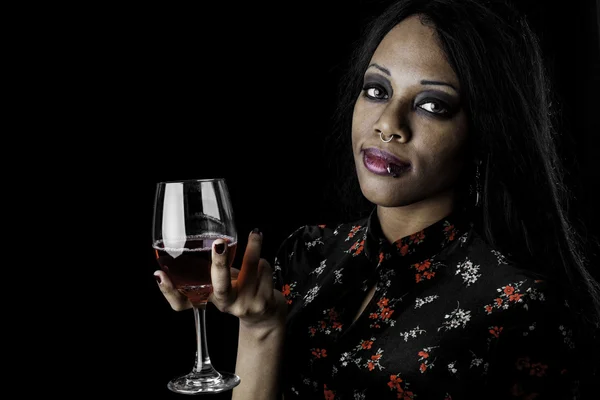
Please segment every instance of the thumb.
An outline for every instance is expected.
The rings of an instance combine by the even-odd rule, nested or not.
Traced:
[[[186,309],[191,308],[191,304],[185,295],[175,288],[168,276],[163,270],[158,270],[153,272],[160,290],[170,305],[173,310],[177,311],[181,311]]]

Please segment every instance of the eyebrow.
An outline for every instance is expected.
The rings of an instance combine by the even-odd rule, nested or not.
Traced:
[[[451,84],[444,82],[439,81],[421,80],[421,84],[424,85],[438,85],[451,87],[453,89],[458,93],[459,92],[456,88],[456,87]]]
[[[379,70],[387,75],[391,77],[391,74],[389,70],[375,63],[371,64],[370,64],[368,68],[369,68],[373,67]]]
[[[445,82],[439,81],[425,80],[421,80],[420,84],[425,85],[434,85],[447,86],[453,89],[458,93],[459,93],[458,89],[453,85]],[[371,63],[368,68],[374,67],[375,68],[379,70],[385,74],[391,77],[391,74],[389,70],[375,63]]]

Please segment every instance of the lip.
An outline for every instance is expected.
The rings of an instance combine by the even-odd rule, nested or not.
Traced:
[[[363,161],[366,168],[371,172],[378,175],[389,175],[388,166],[392,170],[394,174],[399,175],[411,169],[411,163],[403,160],[392,154],[377,148],[368,148],[363,150]]]
[[[373,147],[369,148],[363,150],[366,155],[371,158],[378,158],[383,160],[389,163],[395,164],[401,167],[410,167],[410,161],[405,161],[392,154],[378,148]]]

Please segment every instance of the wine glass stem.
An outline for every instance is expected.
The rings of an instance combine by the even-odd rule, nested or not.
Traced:
[[[206,310],[206,304],[193,307],[196,326],[197,355],[194,369],[194,373],[199,373],[203,375],[213,375],[218,378],[220,375],[212,366],[208,350],[206,336],[206,320],[205,316]]]

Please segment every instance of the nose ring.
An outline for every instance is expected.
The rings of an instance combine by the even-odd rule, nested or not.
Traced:
[[[388,138],[390,139],[384,140],[383,135],[383,131],[380,131],[380,138],[382,142],[387,143],[388,143],[393,139],[394,135],[393,134]]]

